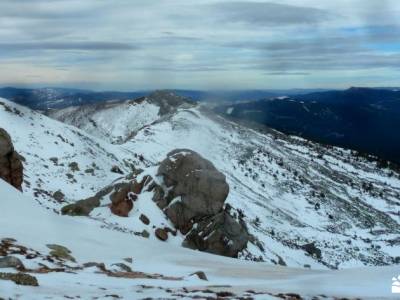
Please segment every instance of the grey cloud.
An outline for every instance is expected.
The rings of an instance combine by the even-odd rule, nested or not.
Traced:
[[[267,72],[264,74],[274,76],[306,76],[310,75],[310,73],[304,72]]]
[[[222,20],[235,23],[241,22],[257,26],[277,26],[286,25],[309,24],[313,24],[321,22],[331,18],[332,14],[323,10],[315,8],[295,6],[290,5],[264,2],[241,2],[229,2],[217,3],[214,7],[219,14]]]
[[[73,50],[96,51],[126,51],[139,49],[140,47],[126,43],[112,42],[105,42],[99,41],[95,42],[80,42],[76,41],[60,42],[47,42],[33,42],[11,43],[0,43],[0,51],[19,51],[42,50]]]

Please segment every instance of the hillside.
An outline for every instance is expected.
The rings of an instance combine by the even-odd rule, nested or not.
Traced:
[[[153,201],[155,192],[149,191],[139,194],[132,211],[125,217],[116,216],[109,210],[110,192],[114,187],[134,179],[139,181],[148,176],[159,182],[156,175],[159,164],[172,149],[183,148],[194,150],[212,163],[226,176],[229,192],[226,202],[231,208],[232,215],[244,221],[251,237],[246,249],[239,254],[240,260],[265,261],[251,266],[257,269],[277,265],[301,268],[305,274],[314,274],[307,269],[344,269],[364,266],[381,266],[398,264],[399,205],[400,179],[398,174],[352,154],[349,150],[324,146],[267,129],[253,129],[232,122],[169,93],[158,92],[138,101],[120,102],[108,105],[83,107],[79,119],[69,118],[80,114],[68,114],[68,109],[55,112],[54,116],[63,117],[65,122],[71,124],[79,120],[78,126],[84,130],[57,121],[4,99],[0,103],[0,126],[6,129],[12,137],[15,148],[24,158],[24,194],[37,202],[36,211],[47,207],[50,222],[83,222],[95,230],[102,228],[111,235],[116,234],[125,240],[160,244],[155,228],[175,228],[171,221]],[[100,195],[100,206],[91,211],[89,217],[63,217],[58,215],[62,208],[96,194]],[[111,109],[115,114],[107,122],[124,129],[124,137],[121,141],[121,131],[111,129],[106,137],[99,127],[83,127],[95,117],[107,115]],[[182,251],[196,257],[201,254],[180,248],[185,234],[169,234],[163,245],[180,256]],[[140,127],[129,118],[130,114],[118,116],[128,108],[142,117]],[[140,113],[146,107],[153,107],[155,113],[148,119]],[[142,223],[142,213],[149,218],[149,224]],[[219,260],[226,261],[216,256],[204,256]],[[149,272],[163,273],[152,268]],[[62,238],[59,243],[68,246]],[[188,263],[198,269],[198,264]],[[352,269],[342,274],[352,274]],[[241,265],[246,262],[234,262]]]
[[[400,139],[396,129],[400,127],[398,115],[400,111],[400,92],[396,89],[352,88],[342,91],[329,91],[299,95],[294,95],[231,105],[223,105],[216,108],[218,112],[238,119],[251,121],[266,125],[289,134],[293,134],[319,142],[349,148],[378,156],[384,160],[388,160],[399,163]]]
[[[396,261],[396,237],[399,231],[398,207],[400,182],[398,176],[388,169],[382,169],[362,158],[352,156],[351,152],[340,148],[326,147],[297,138],[287,136],[274,131],[259,132],[225,120],[206,110],[196,107],[178,108],[176,112],[162,116],[155,123],[153,119],[139,131],[133,123],[132,131],[136,136],[115,148],[119,151],[135,153],[142,156],[149,168],[163,160],[168,152],[178,147],[192,149],[213,162],[217,168],[226,175],[230,190],[227,201],[239,215],[243,213],[251,233],[258,238],[242,256],[251,259],[261,259],[274,264],[280,263],[292,266],[319,268],[340,268],[354,266],[391,264]],[[313,242],[322,255],[313,258],[303,247]],[[114,121],[127,129],[132,125],[123,118],[118,118]],[[112,182],[102,181],[103,187]],[[85,197],[79,197],[68,201],[79,200]],[[94,114],[102,114],[101,109]],[[87,114],[88,121],[92,115]],[[73,123],[72,119],[65,122]]]

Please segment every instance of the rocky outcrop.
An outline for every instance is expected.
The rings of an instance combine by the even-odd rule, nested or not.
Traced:
[[[88,216],[93,209],[99,206],[100,206],[100,201],[98,197],[91,197],[86,199],[77,201],[77,202],[64,206],[61,210],[62,215],[79,216]]]
[[[159,90],[150,94],[146,99],[149,103],[152,103],[160,107],[159,114],[161,116],[172,113],[176,111],[178,107],[188,107],[194,104],[189,99],[178,95],[170,91],[166,90]]]
[[[23,165],[21,159],[21,157],[14,149],[11,138],[7,132],[4,129],[0,128],[0,178],[1,178],[16,188],[22,191],[23,173]]]
[[[195,225],[186,237],[182,245],[189,248],[216,254],[232,257],[237,257],[239,252],[246,248],[249,237],[245,226],[237,221],[225,211],[224,211],[214,216],[207,218]]]
[[[229,187],[223,174],[209,161],[205,159],[195,152],[185,149],[178,149],[169,153],[164,161],[159,165],[158,175],[162,176],[166,189],[159,186],[153,187],[154,195],[153,199],[182,233],[187,234],[182,246],[221,255],[232,257],[237,257],[240,251],[246,248],[249,237],[246,226],[231,216],[228,211],[223,209],[225,201],[229,192]]]
[[[316,258],[317,259],[321,259],[322,257],[322,253],[320,248],[316,247],[315,242],[313,242],[301,246],[302,249],[306,251],[309,255]]]
[[[158,175],[162,176],[165,184],[170,190],[163,202],[159,205],[179,230],[185,233],[191,228],[191,224],[204,217],[209,216],[213,216],[221,211],[229,192],[229,187],[225,179],[225,175],[218,171],[212,163],[191,150],[182,149],[178,149],[169,153],[164,161],[162,161],[158,170]]]
[[[139,183],[135,180],[131,180],[127,182],[116,183],[116,184],[107,186],[91,197],[86,199],[80,200],[74,203],[64,206],[61,210],[62,214],[74,216],[88,216],[93,209],[100,206],[100,200],[108,194],[111,201],[110,209],[113,214],[123,217],[128,217],[129,213],[132,209],[134,205],[133,203],[137,200],[137,193],[140,193],[143,186],[148,178],[146,177]]]
[[[129,213],[133,207],[133,203],[138,197],[133,193],[133,189],[134,185],[131,183],[123,183],[114,189],[116,190],[110,195],[111,203],[110,208],[112,213],[119,216],[124,217],[128,217]]]
[[[0,280],[8,280],[12,281],[16,284],[18,285],[33,286],[39,286],[38,281],[35,277],[28,274],[22,273],[0,273]]]
[[[25,268],[22,262],[19,258],[12,256],[6,256],[0,258],[0,268],[10,268],[21,269],[25,269]]]

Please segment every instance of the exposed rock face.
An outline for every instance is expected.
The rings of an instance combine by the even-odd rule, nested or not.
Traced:
[[[4,129],[0,128],[0,178],[1,178],[12,185],[17,189],[22,190],[21,186],[23,181],[23,167],[20,156],[14,149],[11,138],[7,132]]]
[[[188,234],[183,244],[186,247],[216,254],[232,257],[237,257],[239,252],[246,248],[249,236],[245,227],[239,223],[225,211],[224,211],[214,216],[207,218],[196,225]]]
[[[190,150],[182,149],[178,149],[169,153],[158,169],[158,175],[162,175],[165,183],[167,187],[172,187],[168,195],[163,199],[167,201],[158,205],[164,208],[167,215],[179,230],[186,232],[190,229],[192,221],[196,221],[206,216],[211,216],[216,214],[221,211],[225,200],[229,192],[229,187],[226,182],[225,175],[218,171],[211,162],[203,158],[198,154]]]
[[[158,169],[158,175],[162,176],[168,191],[159,186],[153,187],[154,194],[153,198],[179,230],[184,234],[188,233],[183,245],[193,249],[231,257],[237,257],[240,251],[246,248],[249,237],[246,226],[242,222],[238,222],[229,214],[228,210],[223,210],[224,203],[229,193],[229,187],[223,174],[216,169],[212,163],[191,150],[178,149],[169,153]]]
[[[133,193],[133,189],[134,185],[131,183],[124,183],[117,187],[116,186],[116,191],[110,195],[111,202],[110,208],[113,214],[123,217],[128,217],[129,213],[132,209],[133,207],[133,203],[137,198],[137,196]]]
[[[150,94],[146,99],[150,103],[160,106],[159,115],[162,116],[171,113],[177,110],[178,107],[184,106],[188,106],[192,105],[191,101],[187,98],[177,95],[170,91],[166,90],[159,90]]]

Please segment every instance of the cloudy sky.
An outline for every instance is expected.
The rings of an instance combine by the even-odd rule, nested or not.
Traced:
[[[400,0],[278,0],[260,1],[196,0],[112,0],[0,0],[0,86],[57,86],[87,88],[99,90],[132,90],[162,88],[217,89],[323,88],[344,88],[350,86],[400,86]]]

